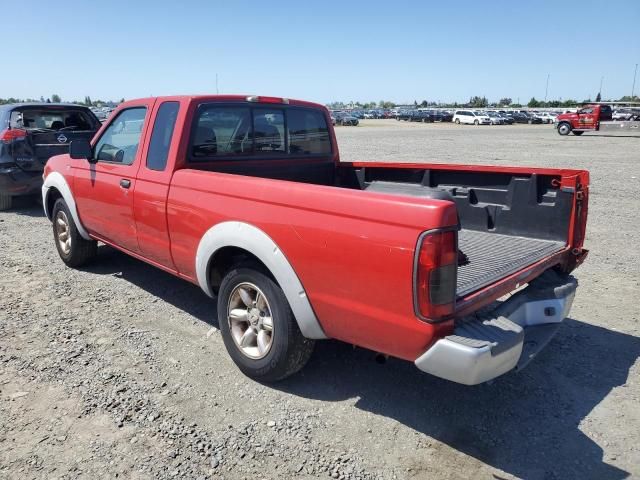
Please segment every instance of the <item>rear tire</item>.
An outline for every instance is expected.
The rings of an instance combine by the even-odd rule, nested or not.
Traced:
[[[299,371],[308,361],[312,353],[315,342],[303,336],[283,291],[275,281],[255,267],[235,267],[223,278],[218,295],[218,323],[225,346],[233,361],[243,373],[249,377],[262,382],[273,382],[281,380]]]
[[[458,119],[456,119],[454,123],[458,125],[460,125],[460,120]]]
[[[5,211],[10,209],[12,205],[12,196],[4,194],[0,194],[0,211]]]
[[[54,241],[60,257],[67,266],[74,268],[80,267],[88,262],[96,256],[97,252],[97,242],[92,240],[87,240],[82,237],[78,231],[77,227],[66,203],[61,197],[54,204],[52,214],[52,218]]]
[[[572,129],[569,123],[565,122],[563,122],[558,125],[557,130],[560,135],[565,136],[571,133]]]

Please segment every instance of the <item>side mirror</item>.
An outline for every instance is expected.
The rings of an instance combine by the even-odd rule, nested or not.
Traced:
[[[79,140],[74,140],[70,143],[69,154],[72,159],[85,159],[91,163],[95,163],[93,158],[92,149],[90,144],[88,140],[82,139],[77,139]]]

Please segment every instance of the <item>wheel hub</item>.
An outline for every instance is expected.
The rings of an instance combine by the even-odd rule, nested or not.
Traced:
[[[69,221],[67,216],[64,211],[60,210],[57,214],[55,220],[55,228],[58,245],[61,251],[66,255],[70,254],[71,248],[71,239]]]
[[[273,332],[274,334],[272,315],[268,299],[256,285],[246,282],[237,285],[232,291],[228,301],[227,316],[228,326],[235,344],[241,353],[252,359],[264,358],[269,352],[273,342]]]

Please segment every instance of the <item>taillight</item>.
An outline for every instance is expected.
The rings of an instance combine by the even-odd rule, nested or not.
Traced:
[[[414,290],[416,314],[422,319],[431,322],[446,320],[454,315],[455,307],[458,256],[457,245],[457,231],[430,231],[422,235],[417,247],[414,277]]]
[[[0,140],[4,143],[9,143],[13,140],[26,137],[27,132],[22,129],[6,129],[0,133]]]

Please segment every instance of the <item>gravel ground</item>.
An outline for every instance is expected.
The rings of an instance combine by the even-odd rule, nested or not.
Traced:
[[[97,261],[82,271],[65,268],[55,252],[50,226],[38,207],[25,204],[0,215],[0,478],[337,478],[341,479],[444,478],[611,479],[640,476],[640,343],[638,298],[640,265],[638,237],[640,137],[560,137],[548,126],[473,127],[366,121],[359,127],[337,128],[343,160],[417,161],[588,168],[592,175],[588,237],[589,259],[576,273],[581,284],[571,316],[546,350],[525,370],[477,387],[464,387],[423,374],[410,363],[392,359],[382,366],[374,361],[374,353],[332,341],[320,342],[308,366],[298,375],[274,386],[263,386],[242,376],[228,358],[218,331],[214,303],[195,287],[102,245]]]

